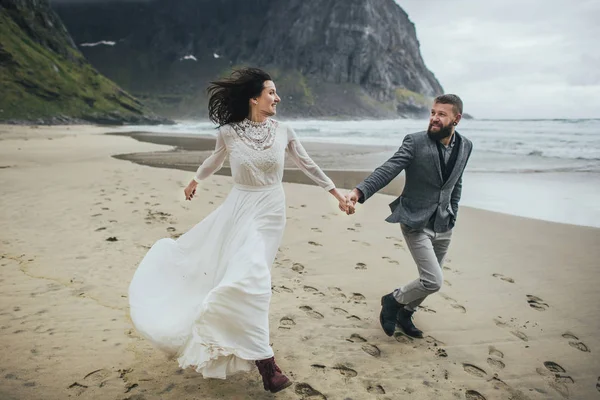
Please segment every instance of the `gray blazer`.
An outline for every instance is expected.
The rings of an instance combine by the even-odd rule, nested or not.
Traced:
[[[443,182],[442,172],[436,143],[424,131],[407,135],[398,151],[387,161],[379,167],[361,183],[356,186],[364,195],[358,201],[362,203],[388,184],[404,169],[406,177],[403,192],[390,206],[392,214],[386,218],[387,222],[404,224],[414,229],[423,229],[435,212],[434,232],[446,232],[454,227],[458,211],[458,204],[461,196],[462,182],[462,176],[472,150],[472,142],[465,137],[454,132],[461,138],[455,165],[447,181]]]

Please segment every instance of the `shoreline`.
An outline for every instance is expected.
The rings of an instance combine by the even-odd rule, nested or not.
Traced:
[[[529,200],[516,203],[511,193],[520,191],[535,184],[541,175],[544,181],[552,177],[556,178],[540,187],[548,198],[559,199],[563,184],[560,178],[562,172],[550,171],[523,173],[524,172],[470,171],[467,166],[461,206],[507,215],[554,223],[585,227],[600,228],[600,211],[589,205],[587,211],[591,217],[582,212],[579,206],[576,214],[570,214],[566,211],[569,207],[569,202],[556,200],[542,211],[538,208],[532,206],[536,201],[535,196],[530,196]],[[366,145],[344,144],[303,141],[303,145],[311,157],[335,183],[338,188],[348,190],[352,189],[395,152],[398,147],[383,145]],[[195,134],[168,134],[153,132],[135,131],[131,132],[108,132],[109,135],[130,137],[140,142],[176,147],[175,149],[151,152],[118,154],[114,158],[152,167],[172,169],[195,172],[199,165],[213,152],[216,141],[214,137]],[[290,161],[286,160],[283,182],[316,185]],[[403,190],[404,174],[402,173],[378,193],[387,195],[399,196]],[[574,186],[575,178],[598,172],[563,172],[570,175],[569,188],[576,193],[584,185]],[[222,168],[215,175],[231,176],[227,160]],[[513,186],[518,185],[517,190]]]

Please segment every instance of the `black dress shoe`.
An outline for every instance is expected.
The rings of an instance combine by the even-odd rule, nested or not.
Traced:
[[[403,307],[398,310],[397,315],[397,319],[396,321],[404,333],[409,336],[417,338],[423,338],[423,332],[417,328],[412,322],[412,318],[414,311],[409,311]]]
[[[387,336],[392,336],[395,330],[396,324],[396,316],[399,310],[400,305],[394,298],[392,292],[382,297],[381,301],[382,307],[380,314],[380,322],[383,329]]]

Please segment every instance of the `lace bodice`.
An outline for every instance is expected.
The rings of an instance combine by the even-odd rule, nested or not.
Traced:
[[[261,138],[261,142],[271,145],[263,149],[264,146],[253,146],[251,142],[242,136],[230,124],[220,127],[214,152],[199,167],[194,178],[198,182],[203,180],[212,175],[222,167],[227,155],[229,155],[232,176],[235,183],[248,186],[265,186],[280,183],[283,177],[285,157],[286,153],[302,171],[318,185],[328,191],[335,188],[334,184],[314,162],[308,155],[292,128],[287,125],[271,120],[275,127],[271,138]]]

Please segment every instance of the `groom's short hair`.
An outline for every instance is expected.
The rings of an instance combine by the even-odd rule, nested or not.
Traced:
[[[435,103],[446,104],[451,104],[456,115],[461,114],[462,114],[463,110],[463,103],[461,99],[456,95],[452,94],[442,94],[444,95],[437,96],[434,100],[434,105]]]

